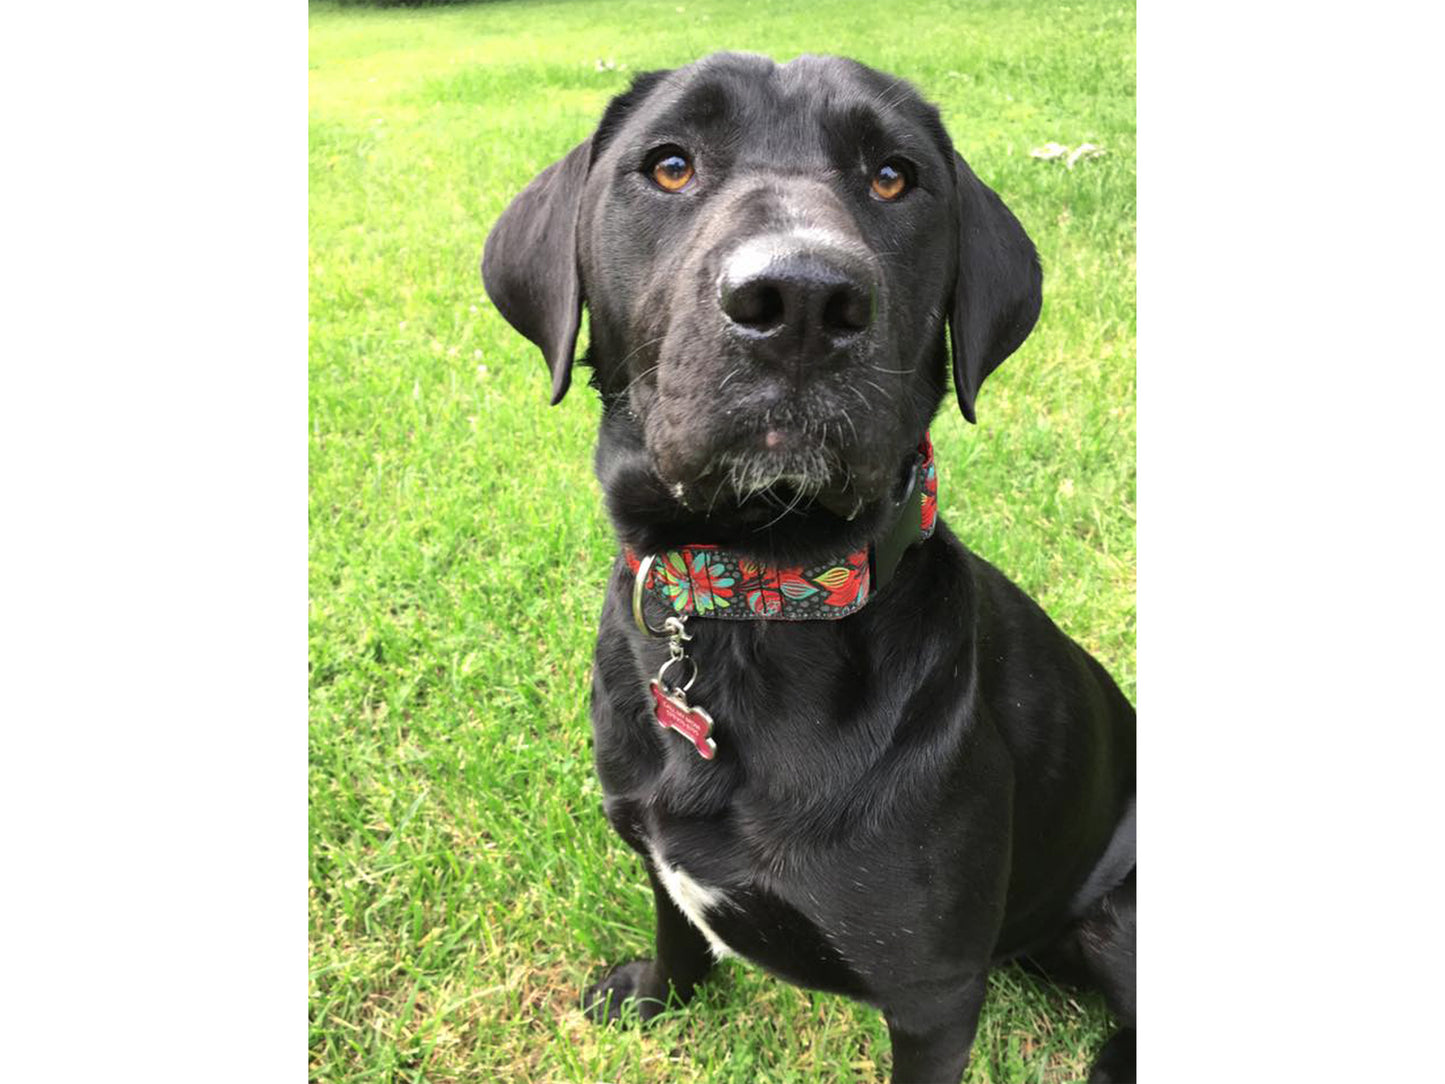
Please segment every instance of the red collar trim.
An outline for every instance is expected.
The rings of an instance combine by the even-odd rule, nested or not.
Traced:
[[[781,567],[762,565],[715,545],[686,546],[657,555],[643,589],[677,615],[727,619],[810,620],[842,618],[860,609],[886,583],[905,548],[932,535],[937,519],[937,475],[930,438],[925,434],[919,446],[914,481],[900,504],[900,522],[890,536],[905,530],[904,544],[891,554],[883,554],[889,543],[868,547],[816,565]],[[635,575],[642,561],[629,547],[623,553]]]

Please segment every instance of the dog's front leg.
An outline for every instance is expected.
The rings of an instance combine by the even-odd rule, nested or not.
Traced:
[[[893,1053],[892,1084],[957,1084],[966,1069],[986,991],[986,975],[979,973],[945,997],[918,999],[906,1007],[894,1007],[886,1012]]]
[[[665,1008],[670,990],[683,1005],[691,1000],[697,986],[712,967],[714,958],[707,940],[680,911],[648,862],[648,875],[654,894],[656,913],[656,955],[652,960],[636,961],[618,966],[599,982],[587,988],[583,996],[584,1011],[597,1023],[619,1019],[624,1001],[634,1000],[639,1018],[646,1022]]]

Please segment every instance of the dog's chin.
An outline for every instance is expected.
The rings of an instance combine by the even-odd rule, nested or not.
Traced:
[[[744,536],[754,532],[806,525],[809,534],[831,531],[851,533],[850,528],[864,525],[887,501],[886,487],[877,493],[860,487],[851,473],[844,471],[826,474],[782,470],[749,474],[734,464],[732,471],[721,463],[718,468],[687,482],[673,482],[669,487],[671,495],[688,513],[714,528],[739,532]]]
[[[716,544],[765,555],[769,560],[803,562],[854,549],[875,540],[893,510],[905,456],[881,451],[893,441],[869,434],[869,447],[827,439],[822,423],[806,426],[774,415],[757,426],[736,423],[725,431],[678,430],[662,425],[644,425],[645,436],[636,465],[640,476],[630,480],[615,469],[605,480],[612,514],[626,543],[636,549],[657,552],[680,545]]]
[[[655,468],[675,498],[692,511],[750,510],[756,507],[772,508],[772,518],[784,511],[825,510],[845,520],[854,520],[865,507],[886,500],[897,487],[903,460],[879,455],[857,455],[857,450],[821,441],[806,443],[772,431],[758,437],[741,436],[724,443],[714,440],[709,448],[692,448],[689,461],[663,456],[654,461]]]
[[[773,521],[791,514],[826,510],[848,520],[855,516],[865,500],[855,489],[851,472],[839,454],[823,446],[782,453],[757,452],[733,448],[718,451],[697,474],[670,482],[673,495],[689,509],[727,517],[744,523],[754,520]]]
[[[816,519],[831,516],[845,522],[855,520],[867,502],[850,488],[841,484],[821,486],[807,477],[784,476],[763,489],[743,492],[728,488],[723,499],[734,521],[747,525],[776,524],[792,516],[808,516]]]

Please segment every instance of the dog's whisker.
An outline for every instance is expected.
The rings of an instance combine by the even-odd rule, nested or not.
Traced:
[[[871,379],[867,379],[863,382],[876,389],[880,395],[889,400],[893,398],[890,392],[877,382]]]
[[[640,344],[626,355],[619,364],[619,368],[625,368],[626,364],[631,358],[644,349],[650,346],[663,341],[666,337],[665,333]]]
[[[802,500],[804,495],[804,489],[798,488],[792,501],[772,520],[762,526],[755,529],[756,532],[761,532],[770,528],[779,522],[794,510]]]
[[[890,93],[893,89],[899,87],[905,80],[901,77],[896,77],[894,81],[883,88],[873,97],[874,104],[883,104],[885,100],[885,96]]]
[[[639,373],[623,390],[623,394],[629,393],[636,384],[655,372],[660,368],[660,362]]]
[[[621,395],[626,396],[637,383],[658,370],[661,364],[660,360],[642,371],[627,384],[622,390]],[[666,336],[659,336],[653,339],[643,343],[628,354],[620,368],[625,368],[625,362],[647,347],[662,341]]]
[[[622,389],[619,395],[620,399],[627,397],[638,383],[659,369],[661,363],[659,362],[642,371]]]
[[[705,518],[711,518],[717,499],[725,487],[724,483],[719,480],[713,489],[713,492],[704,515]]]

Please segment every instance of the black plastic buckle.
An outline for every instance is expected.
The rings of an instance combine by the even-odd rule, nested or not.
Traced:
[[[882,540],[870,550],[870,579],[872,592],[881,589],[892,577],[905,552],[915,543],[921,540],[922,488],[919,484],[919,474],[924,458],[921,452],[916,452],[910,465],[902,495],[897,502],[897,510],[892,526]]]

